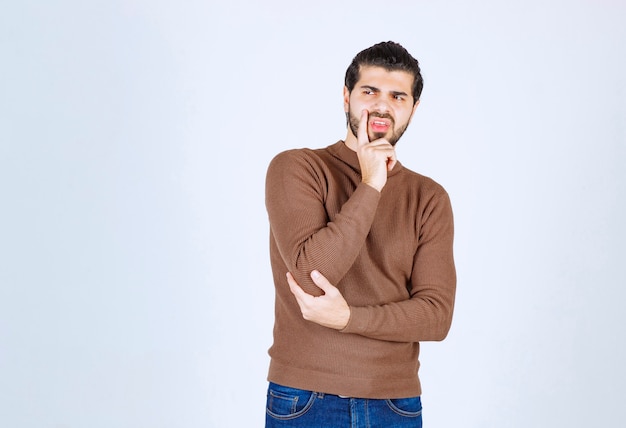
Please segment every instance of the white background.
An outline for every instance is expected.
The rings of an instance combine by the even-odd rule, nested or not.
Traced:
[[[346,136],[341,94],[345,69],[358,51],[382,40],[399,41],[420,60],[426,82],[422,102],[411,126],[397,147],[404,165],[438,180],[451,194],[456,219],[457,305],[452,329],[445,342],[424,344],[421,358],[425,427],[622,427],[626,377],[624,286],[626,195],[626,5],[622,0],[332,1],[270,1],[54,0],[3,2],[0,19],[0,427],[55,428],[259,427],[263,425],[267,367],[273,317],[273,290],[268,261],[268,228],[263,196],[266,165],[276,153],[292,147],[324,147]]]

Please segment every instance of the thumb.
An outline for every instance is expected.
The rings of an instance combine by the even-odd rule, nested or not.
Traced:
[[[359,125],[357,132],[357,141],[359,145],[364,145],[370,142],[368,134],[368,122],[369,114],[368,110],[364,109],[361,114]]]
[[[318,271],[314,269],[311,273],[311,277],[314,282],[319,288],[323,290],[326,295],[338,289],[334,286]]]

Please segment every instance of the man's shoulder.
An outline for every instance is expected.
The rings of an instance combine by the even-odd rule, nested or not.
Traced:
[[[316,153],[326,149],[315,149],[303,147],[301,148],[293,148],[282,151],[275,155],[274,159],[281,159],[285,158],[289,159],[298,158],[305,158],[313,156],[316,156]]]
[[[305,165],[315,166],[316,165],[321,166],[330,155],[328,146],[325,148],[294,148],[285,150],[274,156],[270,163],[270,167],[288,167],[290,166],[295,167]]]
[[[445,194],[447,193],[445,189],[441,184],[430,177],[410,169],[403,165],[403,167],[400,175],[402,176],[404,181],[411,186],[422,190],[423,191],[428,191],[434,193],[441,193]]]

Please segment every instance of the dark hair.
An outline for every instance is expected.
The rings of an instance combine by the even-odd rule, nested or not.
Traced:
[[[360,70],[362,66],[375,66],[382,67],[389,71],[406,71],[414,76],[412,95],[415,103],[419,100],[423,87],[423,80],[418,61],[403,47],[397,43],[391,41],[387,42],[381,42],[358,53],[354,58],[346,71],[345,80],[345,85],[350,93],[360,77]]]

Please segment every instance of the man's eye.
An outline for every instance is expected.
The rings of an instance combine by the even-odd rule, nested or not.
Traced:
[[[364,94],[369,95],[373,95],[374,93],[374,91],[372,90],[364,90]]]
[[[394,99],[398,101],[403,101],[404,99],[405,98],[401,95],[396,95],[395,94]]]

